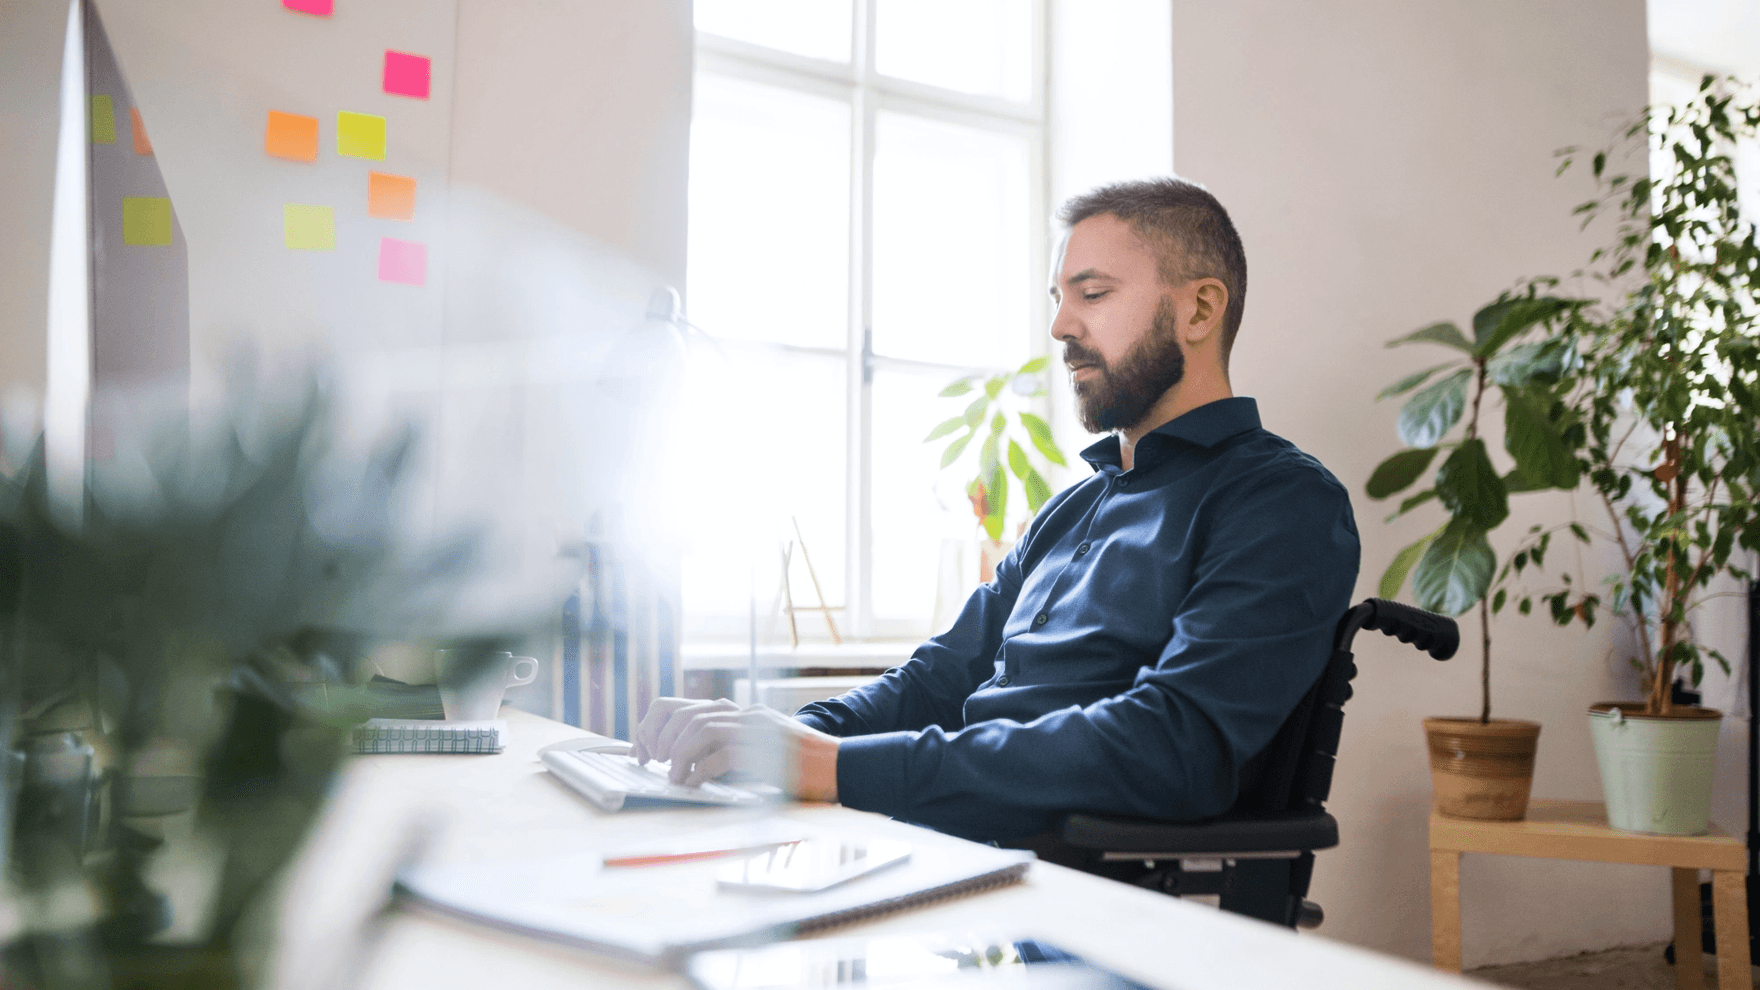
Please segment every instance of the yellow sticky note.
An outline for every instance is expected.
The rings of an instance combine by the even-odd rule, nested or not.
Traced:
[[[337,151],[339,155],[374,160],[384,160],[386,145],[386,119],[380,116],[343,111],[339,111],[337,127]]]
[[[90,141],[95,144],[113,144],[116,140],[116,129],[113,105],[110,95],[95,95],[90,98],[91,109],[90,116]]]
[[[284,204],[285,246],[290,249],[301,250],[335,250],[334,212],[331,207],[299,204]]]
[[[161,197],[124,197],[122,201],[123,233],[125,245],[166,246],[172,245],[172,213],[170,199]]]

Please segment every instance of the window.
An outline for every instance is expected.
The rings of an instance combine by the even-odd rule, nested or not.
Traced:
[[[812,573],[794,549],[788,590],[796,606],[818,604],[814,578],[843,634],[864,638],[927,636],[949,538],[975,548],[976,531],[960,480],[939,476],[939,445],[921,443],[932,425],[960,410],[935,393],[961,373],[1011,368],[1048,348],[1043,282],[1047,247],[1044,0],[697,0],[697,57],[692,133],[687,314],[716,341],[694,349],[686,412],[687,476],[696,479],[681,501],[687,635],[745,635],[751,613],[774,639],[784,547],[798,536],[810,555]],[[823,638],[825,626],[812,612],[796,615],[802,635]]]

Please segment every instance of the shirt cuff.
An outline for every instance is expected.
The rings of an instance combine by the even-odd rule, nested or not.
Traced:
[[[815,713],[809,712],[796,713],[793,718],[812,729],[832,735],[838,735],[837,727],[826,722]]]
[[[920,734],[911,730],[849,737],[841,740],[837,760],[838,801],[844,806],[896,817],[907,812],[906,753]]]

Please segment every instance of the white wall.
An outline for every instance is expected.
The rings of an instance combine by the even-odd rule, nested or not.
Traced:
[[[0,391],[23,387],[39,396],[45,384],[49,236],[54,174],[60,78],[67,6],[43,0],[0,0],[0,148],[7,149],[0,157],[0,227],[9,233],[0,240]]]
[[[1354,494],[1364,553],[1357,595],[1373,595],[1381,572],[1397,550],[1436,525],[1434,512],[1384,525],[1390,507],[1360,494],[1373,465],[1400,447],[1393,428],[1398,404],[1372,401],[1382,384],[1439,359],[1415,349],[1385,350],[1382,342],[1438,319],[1468,320],[1475,309],[1525,274],[1567,273],[1585,262],[1591,245],[1569,214],[1587,192],[1579,175],[1554,179],[1554,148],[1606,141],[1621,118],[1645,104],[1648,57],[1643,0],[1486,0],[1412,4],[1389,0],[1351,0],[1322,4],[1251,0],[1228,4],[1173,0],[1176,167],[1182,175],[1206,183],[1231,210],[1249,253],[1250,289],[1232,370],[1237,393],[1258,396],[1267,426],[1319,457]],[[1371,633],[1359,639],[1357,695],[1349,707],[1332,808],[1341,822],[1342,846],[1320,856],[1312,895],[1328,912],[1321,934],[1421,960],[1430,956],[1426,819],[1430,792],[1421,718],[1476,712],[1479,652],[1473,635],[1457,660],[1443,665]],[[1667,875],[1658,870],[1468,856],[1463,868],[1465,961],[1468,966],[1547,957],[1668,936]],[[1510,614],[1494,622],[1493,714],[1542,722],[1535,794],[1552,797],[1599,799],[1600,788],[1582,711],[1592,701],[1633,693],[1629,675],[1612,656],[1606,623],[1587,634]],[[1532,522],[1555,521],[1569,503],[1561,497],[1527,495],[1512,500],[1513,516],[1493,542],[1505,547]]]

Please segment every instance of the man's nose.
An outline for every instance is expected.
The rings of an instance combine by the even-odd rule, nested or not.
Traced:
[[[1050,333],[1054,340],[1066,341],[1079,339],[1081,329],[1077,320],[1067,312],[1065,307],[1059,304],[1054,311],[1050,329]]]

